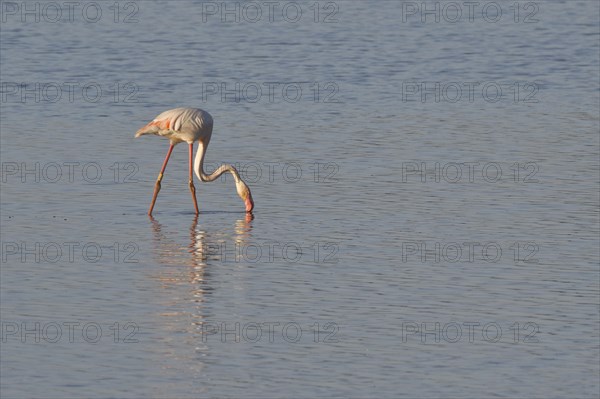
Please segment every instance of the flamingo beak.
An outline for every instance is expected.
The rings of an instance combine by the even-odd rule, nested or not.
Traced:
[[[246,212],[248,213],[252,212],[252,211],[254,207],[254,202],[251,193],[248,193],[248,195],[245,200],[245,202]]]

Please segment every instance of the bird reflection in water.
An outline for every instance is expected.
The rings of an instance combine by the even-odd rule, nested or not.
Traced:
[[[210,268],[223,263],[225,259],[223,255],[224,248],[247,244],[251,240],[252,221],[255,217],[250,213],[246,213],[243,219],[236,220],[232,231],[228,229],[219,231],[198,226],[198,216],[194,217],[189,229],[189,241],[183,244],[176,241],[177,233],[167,232],[162,224],[152,217],[150,218],[155,242],[153,246],[157,258],[157,262],[162,265],[157,278],[163,289],[167,291],[166,300],[163,310],[160,315],[165,322],[161,323],[167,337],[171,337],[175,334],[188,333],[184,339],[200,353],[205,349],[200,336],[203,322],[212,316],[206,309],[206,302],[213,289],[210,283]]]

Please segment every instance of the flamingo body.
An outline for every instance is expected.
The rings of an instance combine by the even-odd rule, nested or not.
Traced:
[[[164,112],[160,114],[152,121],[137,131],[135,136],[136,138],[147,134],[154,134],[168,138],[172,143],[176,144],[181,142],[192,143],[196,141],[202,141],[206,146],[212,134],[213,122],[212,116],[207,112],[201,109],[195,108],[176,108]]]
[[[174,146],[182,142],[188,143],[189,147],[190,160],[189,164],[190,172],[189,184],[197,215],[198,210],[192,176],[192,169],[199,179],[204,182],[213,181],[225,172],[231,173],[234,177],[238,194],[245,203],[247,212],[252,212],[254,204],[250,190],[234,167],[228,164],[223,164],[210,175],[206,174],[203,169],[204,156],[212,135],[213,119],[209,113],[201,109],[184,107],[172,109],[161,113],[150,122],[136,132],[135,137],[151,134],[165,137],[170,140],[170,147],[155,186],[154,196],[148,214],[151,215],[160,188],[160,184],[169,158]],[[192,157],[193,145],[196,140],[199,144],[194,163],[192,165]]]

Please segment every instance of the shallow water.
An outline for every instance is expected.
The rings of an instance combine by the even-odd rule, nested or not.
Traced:
[[[222,19],[218,3],[136,1],[125,3],[100,2],[103,14],[94,24],[77,12],[54,24],[49,9],[21,22],[20,10],[4,9],[0,40],[2,78],[1,159],[2,163],[1,384],[3,397],[418,397],[595,397],[599,391],[598,285],[599,11],[595,1],[502,3],[502,16],[495,24],[493,10],[454,22],[446,2],[439,22],[417,10],[391,2],[322,2],[315,4],[298,3],[302,16],[274,14],[256,22],[250,7]],[[248,218],[230,177],[208,184],[196,183],[201,214],[195,219],[187,183],[187,147],[177,146],[167,169],[152,220],[146,214],[156,177],[168,146],[165,140],[148,136],[134,141],[133,133],[161,111],[183,105],[200,107],[212,113],[216,124],[206,160],[211,171],[222,161],[238,165],[252,189],[257,210]]]

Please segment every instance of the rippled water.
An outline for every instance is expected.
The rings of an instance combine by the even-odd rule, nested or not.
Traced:
[[[599,389],[599,270],[598,266],[599,142],[599,10],[596,1],[500,3],[502,16],[476,9],[471,22],[465,8],[458,22],[447,3],[440,3],[440,22],[422,12],[420,3],[342,1],[292,4],[284,16],[262,6],[263,18],[255,23],[254,5],[227,3],[233,14],[222,17],[219,3],[133,1],[125,3],[99,2],[103,14],[95,24],[92,8],[85,19],[77,8],[70,22],[67,8],[56,24],[54,11],[40,4],[39,22],[2,2],[1,48],[2,136],[1,389],[5,397],[596,397]],[[133,132],[163,110],[184,105],[207,109],[216,120],[206,165],[209,170],[226,161],[239,165],[257,203],[253,217],[246,216],[230,177],[210,184],[196,183],[201,214],[195,219],[187,184],[187,148],[175,147],[152,220],[146,214],[156,177],[168,146],[165,140],[148,136],[134,141]]]

